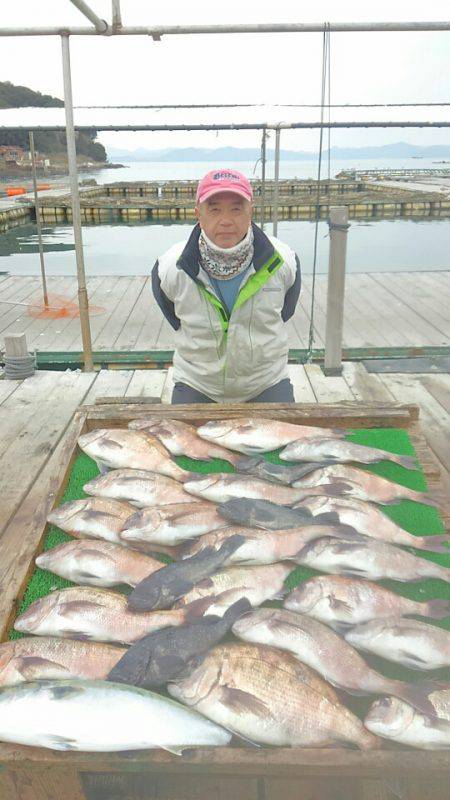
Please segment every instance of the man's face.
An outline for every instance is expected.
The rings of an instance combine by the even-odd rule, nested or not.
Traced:
[[[235,246],[245,237],[252,219],[252,206],[249,201],[237,194],[229,192],[220,192],[198,205],[195,210],[201,228],[212,242],[219,247],[228,248]]]

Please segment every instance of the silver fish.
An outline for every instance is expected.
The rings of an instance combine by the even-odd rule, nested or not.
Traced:
[[[344,524],[353,527],[360,533],[375,539],[397,545],[403,545],[433,552],[449,553],[450,537],[446,535],[433,535],[417,536],[407,532],[386,516],[381,509],[364,501],[349,497],[337,497],[315,496],[306,498],[294,506],[295,511],[310,511],[314,516],[314,520],[323,524]]]
[[[92,587],[74,587],[56,591],[35,601],[15,620],[14,627],[18,632],[31,633],[40,636],[58,636],[96,641],[115,642],[121,644],[130,644],[137,641],[149,632],[172,626],[180,625],[203,614],[208,606],[208,602],[199,603],[192,607],[160,612],[134,613],[128,609],[126,596],[109,590]]]
[[[152,418],[139,420],[133,420],[128,424],[129,429],[147,431],[158,438],[171,454],[176,456],[185,455],[193,459],[206,460],[211,460],[215,458],[225,459],[235,465],[239,460],[239,456],[220,446],[200,438],[195,427],[178,420]]]
[[[345,635],[346,640],[351,644],[359,649],[376,654],[384,658],[401,664],[412,669],[423,670],[437,669],[450,666],[450,631],[441,628],[418,620],[399,617],[391,617],[384,619],[376,619],[356,626],[348,631]]]
[[[180,468],[172,459],[169,453],[156,437],[143,431],[114,428],[115,429],[96,429],[79,437],[78,442],[80,448],[96,461],[101,472],[107,469],[118,469],[129,468],[157,472],[181,481],[189,477],[190,473]]]
[[[26,683],[0,690],[0,741],[50,748],[63,751],[102,752],[159,748],[178,754],[185,748],[203,745],[226,745],[230,740],[230,734],[196,712],[160,695],[138,688],[101,681],[51,680]]]
[[[310,579],[297,586],[285,600],[284,605],[287,609],[311,616],[329,625],[340,632],[344,631],[353,626],[366,621],[393,616],[410,616],[415,615],[439,619],[450,616],[450,601],[442,600],[432,600],[425,602],[414,601],[390,591],[372,582],[339,576],[322,575]]]
[[[126,527],[121,531],[120,536],[124,541],[132,543],[137,541],[158,544],[176,545],[182,542],[223,527],[227,524],[225,519],[221,517],[215,504],[203,501],[190,495],[188,496],[197,502],[189,503],[176,503],[164,506],[146,508],[133,515],[127,520]]]
[[[311,618],[283,609],[259,608],[240,618],[233,624],[233,633],[239,638],[249,642],[273,646],[289,652],[313,669],[334,686],[352,694],[388,694],[400,697],[423,710],[428,709],[433,712],[427,699],[428,690],[397,680],[391,680],[370,668],[358,652],[327,626]]]
[[[238,643],[220,645],[199,659],[188,672],[169,684],[168,690],[173,696],[239,735],[259,743],[280,746],[322,747],[343,741],[364,749],[377,747],[378,740],[364,728],[360,720],[341,704],[334,690],[314,672],[287,653],[268,647]]]
[[[359,535],[346,526],[311,525],[300,528],[275,531],[266,531],[259,529],[233,527],[225,528],[203,535],[185,547],[182,554],[183,558],[190,557],[210,547],[218,548],[225,541],[237,534],[241,536],[243,540],[242,544],[229,555],[226,565],[241,563],[251,565],[270,564],[286,560],[296,561],[307,543],[318,537],[327,536],[334,536],[353,541]]]
[[[13,685],[31,680],[76,678],[97,679],[106,679],[109,673],[127,651],[127,649],[109,644],[88,642],[71,639],[32,636],[6,642],[0,644],[0,686]]]
[[[65,543],[44,552],[36,558],[36,565],[77,584],[104,587],[111,587],[121,584],[126,584],[133,587],[149,575],[165,566],[162,562],[126,547],[109,542],[85,540],[78,540]]]
[[[197,434],[208,441],[212,441],[224,447],[250,455],[274,450],[298,439],[322,436],[335,436],[339,438],[345,437],[346,431],[341,429],[331,429],[293,424],[265,418],[248,417],[211,421],[197,428]]]
[[[426,578],[433,578],[450,581],[450,570],[424,558],[418,557],[387,543],[364,537],[366,541],[343,541],[339,538],[328,536],[308,542],[297,556],[297,562],[327,573],[377,580],[388,579],[405,582],[422,580]]]
[[[430,693],[429,698],[435,709],[435,715],[424,715],[406,703],[396,698],[385,698],[375,701],[371,707],[364,721],[364,726],[378,736],[420,749],[431,750],[443,750],[450,749],[450,688]]]
[[[281,598],[284,593],[284,581],[292,570],[292,565],[278,563],[273,565],[244,567],[238,566],[227,568],[200,582],[177,603],[175,608],[180,609],[200,599],[209,600],[210,604],[206,613],[222,616],[229,607],[242,597],[246,597],[254,607],[266,601]]]
[[[296,489],[303,489],[303,498],[312,495],[341,496],[348,496],[363,500],[384,504],[398,503],[403,499],[407,499],[433,506],[439,506],[439,502],[429,496],[426,492],[416,491],[359,468],[341,464],[333,464],[326,467],[316,470],[293,484]]]
[[[222,503],[233,498],[245,498],[264,499],[282,505],[290,505],[301,499],[304,495],[304,490],[273,483],[246,475],[223,473],[211,473],[205,476],[199,476],[184,483],[184,488],[189,493],[218,503]]]
[[[365,464],[376,463],[387,459],[408,469],[417,469],[417,463],[415,458],[411,456],[403,456],[377,448],[353,443],[348,441],[321,437],[316,439],[305,439],[290,443],[280,454],[280,459],[284,461],[304,461],[308,462],[317,461],[321,462],[326,461],[338,463],[353,462],[359,462]]]
[[[130,504],[104,498],[91,497],[68,502],[54,509],[47,517],[48,522],[55,525],[65,532],[77,538],[94,538],[101,539],[115,543],[120,543],[119,533],[124,527],[127,519],[135,513],[135,509]]]
[[[83,489],[88,494],[108,498],[127,501],[138,507],[160,506],[165,505],[198,502],[198,499],[187,493],[184,489],[182,484],[172,478],[153,472],[131,469],[122,469],[111,471],[95,478],[84,485]]]

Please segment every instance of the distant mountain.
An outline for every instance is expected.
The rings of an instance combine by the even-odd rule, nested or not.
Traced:
[[[9,82],[0,82],[0,108],[39,107],[64,107],[64,101],[49,95],[45,95],[23,86],[15,85]],[[95,140],[98,132],[94,129],[77,132],[76,143],[77,154],[89,156],[93,161],[102,162],[107,160],[106,151],[102,144]],[[60,153],[66,153],[66,132],[37,131],[34,135],[36,150],[49,156]],[[0,131],[0,145],[7,145],[20,146],[25,150],[29,150],[29,140],[28,131],[18,130]]]
[[[159,150],[150,150],[141,148],[131,151],[122,149],[108,148],[108,155],[111,160],[166,162],[182,162],[199,161],[221,163],[225,162],[256,161],[260,156],[260,150],[256,148],[221,147],[213,149],[199,148],[178,148]],[[330,151],[332,157],[340,159],[379,158],[400,158],[421,157],[426,158],[443,157],[450,158],[450,145],[437,145],[427,146],[415,145],[403,142],[378,146],[356,147],[332,147]],[[317,152],[282,150],[281,157],[284,161],[291,160],[313,160],[317,158]],[[267,160],[274,160],[274,150],[267,150]]]

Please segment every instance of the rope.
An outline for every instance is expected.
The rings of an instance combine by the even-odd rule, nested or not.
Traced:
[[[323,143],[323,128],[327,79],[329,75],[329,55],[330,33],[330,24],[326,23],[323,35],[322,56],[321,108],[320,123],[321,121],[319,144],[319,149],[317,179],[317,189],[316,210],[314,240],[313,263],[310,317],[310,322],[308,342],[308,349],[306,357],[306,362],[311,364],[314,341],[314,318],[317,253],[318,227],[320,216],[320,186]],[[330,100],[330,93],[328,97]]]
[[[35,355],[26,355],[28,356],[12,357],[4,356],[4,378],[10,380],[20,380],[33,376],[35,369]]]

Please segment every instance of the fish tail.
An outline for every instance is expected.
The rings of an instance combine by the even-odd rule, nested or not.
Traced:
[[[450,601],[444,600],[434,599],[420,605],[424,607],[424,616],[427,616],[433,619],[443,619],[450,616]]]
[[[436,710],[429,698],[429,694],[436,691],[436,685],[430,682],[418,684],[411,684],[400,681],[391,681],[392,687],[392,694],[397,697],[403,700],[414,708],[427,716],[436,716]]]
[[[246,597],[242,597],[227,609],[223,616],[223,620],[227,622],[231,626],[238,619],[245,614],[252,610],[252,606],[250,602]]]
[[[191,480],[198,480],[200,474],[197,472],[180,469],[180,472],[177,472],[176,479],[178,482],[182,484]]]
[[[443,534],[445,535],[436,535],[417,537],[417,544],[412,543],[413,546],[423,550],[438,553],[445,553],[450,554],[450,536]]]
[[[407,469],[413,470],[417,470],[418,466],[416,458],[413,456],[403,456],[397,455],[399,456],[391,456],[390,460],[394,461],[400,465]]]
[[[424,504],[440,509],[445,506],[446,498],[440,494],[434,493],[434,496],[430,496],[427,492],[417,492],[411,491],[410,498],[411,499]]]
[[[264,457],[260,456],[244,456],[241,454],[233,454],[234,457],[229,457],[228,459],[235,467],[239,472],[252,472],[252,470],[256,468],[256,466],[264,461]]]

